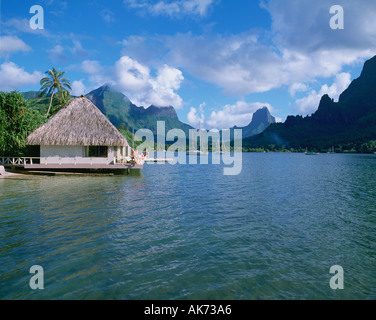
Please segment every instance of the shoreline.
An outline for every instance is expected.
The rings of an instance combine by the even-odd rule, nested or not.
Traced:
[[[47,177],[56,176],[114,176],[114,174],[112,173],[89,173],[69,172],[65,172],[43,171],[24,171],[26,172],[18,171],[10,171],[6,170],[6,175],[0,175],[0,179],[11,179],[24,178],[28,178],[30,179],[34,177],[41,176]]]
[[[17,173],[6,171],[6,175],[0,175],[0,179],[6,179],[19,178],[23,178],[27,176],[28,175]]]

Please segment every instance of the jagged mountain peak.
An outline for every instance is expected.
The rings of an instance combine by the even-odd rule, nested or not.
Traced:
[[[262,132],[267,128],[271,125],[270,124],[276,123],[276,119],[270,113],[269,109],[265,106],[257,110],[253,115],[253,116],[252,120],[248,126],[240,128],[236,127],[236,125],[233,129],[242,129],[243,131],[243,138],[244,138],[256,135]]]
[[[276,121],[275,117],[272,116],[268,108],[266,106],[262,108],[261,108],[254,113],[253,117],[252,122],[256,121],[259,122],[267,122],[270,124],[275,123]]]
[[[104,84],[104,85],[90,92],[87,96],[91,95],[93,96],[102,97],[106,94],[110,94],[120,97],[126,101],[126,102],[130,102],[130,99],[125,95],[121,92],[117,90],[110,84]]]
[[[160,107],[152,105],[150,107],[146,109],[146,110],[148,114],[160,117],[168,117],[176,119],[178,119],[178,116],[174,107],[170,106],[166,107]]]
[[[316,150],[327,150],[334,146],[341,150],[355,150],[363,152],[374,152],[373,147],[373,143],[376,139],[376,56],[365,62],[361,74],[358,79],[353,80],[347,89],[341,94],[338,102],[336,102],[328,95],[323,96],[316,112],[311,116],[304,117],[300,116],[289,116],[285,123],[272,125],[266,131],[259,135],[245,139],[242,144],[248,148],[256,148],[260,147],[267,148],[272,145],[282,146],[282,144],[287,147],[297,149],[303,149],[308,148]]]

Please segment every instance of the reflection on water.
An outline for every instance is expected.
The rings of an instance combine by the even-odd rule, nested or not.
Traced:
[[[139,176],[89,177],[36,177],[24,180],[0,180],[0,299],[7,299],[372,299],[376,298],[375,260],[376,192],[376,157],[364,155],[324,155],[317,157],[289,154],[244,154],[243,159],[243,170],[240,176],[223,176],[223,166],[213,165],[147,165]],[[334,265],[341,265],[345,271],[345,291],[332,291],[329,286],[329,268]],[[45,273],[45,291],[32,291],[28,285],[30,278],[29,270],[32,265],[42,265]]]

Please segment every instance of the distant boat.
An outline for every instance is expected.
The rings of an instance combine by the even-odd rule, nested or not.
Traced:
[[[333,147],[329,150],[328,154],[335,154],[334,147]]]
[[[310,151],[310,153],[307,148],[305,154],[306,155],[319,155],[319,153],[314,152]]]
[[[207,156],[210,154],[207,152],[202,150],[202,146],[201,131],[201,121],[199,124],[199,130],[200,146],[199,150],[195,150],[194,147],[194,140],[192,136],[192,143],[193,149],[187,152],[187,155],[202,156]],[[197,145],[197,142],[196,143]]]
[[[204,151],[196,150],[192,151],[188,151],[187,154],[188,155],[202,156],[206,156],[210,154],[209,153]]]
[[[222,154],[229,153],[226,151],[226,147],[222,136],[222,148],[221,148],[219,140],[217,142],[217,151],[214,152],[217,154]]]

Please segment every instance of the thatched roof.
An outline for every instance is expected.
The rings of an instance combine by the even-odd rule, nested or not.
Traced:
[[[66,146],[128,146],[128,142],[123,136],[92,102],[84,97],[74,99],[66,108],[61,110],[45,124],[29,135],[26,141],[26,145]]]

